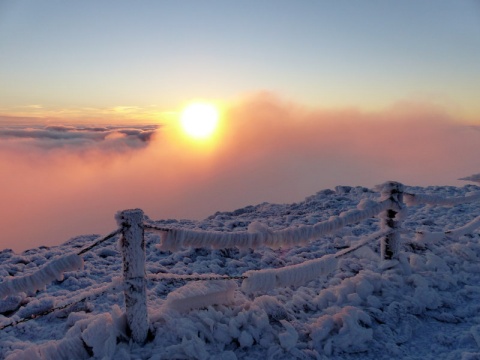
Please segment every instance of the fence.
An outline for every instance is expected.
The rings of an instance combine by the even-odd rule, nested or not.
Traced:
[[[422,204],[451,206],[480,200],[480,191],[467,196],[448,198],[428,195],[405,193],[403,184],[391,181],[374,188],[381,193],[379,201],[363,200],[357,205],[357,209],[349,210],[325,221],[312,225],[306,225],[273,231],[257,223],[252,224],[248,231],[232,233],[166,228],[157,226],[144,222],[144,215],[141,209],[126,210],[119,212],[116,217],[119,228],[80,251],[52,261],[32,274],[4,280],[0,285],[0,299],[19,292],[35,292],[54,280],[62,278],[64,272],[78,270],[83,264],[82,255],[109,239],[121,234],[120,244],[122,248],[123,270],[123,281],[116,281],[97,290],[97,295],[119,285],[123,288],[127,321],[132,339],[140,345],[147,340],[149,325],[146,296],[145,247],[144,231],[160,232],[161,237],[160,249],[174,251],[182,247],[241,248],[257,248],[263,246],[275,248],[305,244],[324,235],[337,231],[350,224],[354,224],[375,216],[380,217],[380,230],[362,239],[352,246],[336,253],[295,265],[275,269],[249,270],[241,276],[233,277],[205,275],[201,276],[179,276],[179,278],[193,280],[237,279],[243,281],[242,288],[245,292],[266,291],[272,288],[303,284],[329,273],[336,268],[338,258],[346,255],[375,240],[381,239],[380,244],[381,259],[388,262],[397,259],[400,248],[400,236],[403,231],[402,222],[408,207]],[[480,226],[480,215],[461,228],[442,232],[432,233],[418,232],[417,236],[424,241],[431,241],[447,236],[457,238],[473,231]],[[43,316],[56,310],[65,308],[92,296],[91,292],[87,297],[81,297],[33,317]],[[0,330],[33,319],[27,318],[1,326]]]

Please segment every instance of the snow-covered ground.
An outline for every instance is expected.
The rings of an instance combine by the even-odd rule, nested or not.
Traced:
[[[128,340],[124,312],[124,297],[121,289],[122,263],[116,239],[111,239],[83,255],[83,269],[59,274],[68,268],[76,269],[81,265],[75,256],[61,265],[50,261],[71,253],[76,253],[96,240],[96,235],[78,236],[59,246],[33,249],[17,254],[8,249],[0,252],[0,276],[5,283],[34,273],[34,284],[18,280],[14,286],[0,288],[0,328],[15,321],[59,307],[65,307],[47,315],[0,330],[0,357],[8,359],[292,359],[480,359],[480,249],[478,228],[463,236],[443,232],[463,227],[480,215],[480,201],[450,207],[417,205],[409,207],[403,225],[400,260],[387,263],[380,261],[380,240],[372,241],[330,263],[331,255],[353,246],[380,229],[380,218],[373,217],[329,235],[320,236],[307,244],[276,249],[264,247],[236,249],[181,248],[172,252],[161,250],[159,234],[146,231],[147,275],[147,297],[151,335],[143,347]],[[178,220],[149,221],[158,227],[222,232],[242,232],[246,230],[275,231],[302,225],[312,226],[353,208],[366,199],[379,201],[379,194],[365,187],[338,187],[334,190],[325,190],[294,204],[262,204],[228,212],[218,212],[202,221]],[[322,257],[326,258],[322,275],[312,279],[304,276],[305,284],[294,286],[242,286],[242,279],[185,281],[182,275],[194,275],[198,278],[225,275],[238,277],[259,270],[283,268]],[[406,187],[406,192],[444,197],[461,197],[480,189],[476,184],[462,187]],[[42,279],[49,284],[36,293],[17,293],[13,290],[29,291],[40,287]],[[71,306],[64,306],[84,298],[89,293],[90,297]]]

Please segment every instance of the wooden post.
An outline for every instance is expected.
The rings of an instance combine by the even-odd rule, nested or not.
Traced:
[[[122,227],[122,236],[120,240],[122,249],[123,261],[124,292],[127,322],[132,338],[137,344],[144,344],[147,338],[149,326],[146,299],[145,256],[145,245],[143,223],[143,212],[140,208],[139,209],[125,210],[117,213],[116,218],[118,225]]]
[[[379,186],[381,194],[381,200],[391,199],[392,203],[392,207],[384,212],[382,215],[381,227],[385,229],[390,229],[393,231],[384,237],[381,242],[381,260],[388,260],[397,259],[398,257],[400,242],[400,231],[402,220],[402,212],[405,207],[403,200],[403,196],[404,188],[403,184],[397,182],[389,181]]]

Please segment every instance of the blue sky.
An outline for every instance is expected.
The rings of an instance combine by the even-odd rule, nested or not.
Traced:
[[[315,107],[358,107],[369,110],[382,108],[405,99],[440,103],[462,116],[472,120],[479,119],[480,107],[476,98],[480,90],[480,1],[475,1],[341,1],[106,1],[0,0],[0,113],[12,115],[54,110],[68,114],[68,109],[91,111],[121,107],[136,107],[145,111],[173,111],[191,99],[199,98],[227,101],[258,91],[270,91],[295,102]]]

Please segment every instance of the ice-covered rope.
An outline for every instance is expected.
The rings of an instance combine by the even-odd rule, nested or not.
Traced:
[[[178,229],[157,228],[151,225],[145,226],[145,229],[161,233],[161,244],[158,246],[160,250],[167,251],[174,251],[183,247],[206,248],[213,248],[217,249],[226,248],[257,248],[263,246],[267,246],[271,248],[290,247],[298,245],[305,245],[310,241],[325,235],[339,230],[347,225],[357,223],[374,216],[396,205],[390,198],[379,202],[368,200],[360,202],[356,209],[343,212],[338,216],[332,217],[328,220],[312,225],[304,225],[297,227],[289,227],[281,230],[275,231],[258,222],[251,223],[249,227],[248,231],[234,232],[204,231],[200,230]]]
[[[316,259],[306,261],[302,263],[281,268],[274,269],[252,270],[246,272],[244,276],[248,277],[242,282],[242,290],[248,293],[258,291],[265,292],[273,289],[277,287],[300,286],[316,279],[320,276],[325,276],[334,271],[337,267],[338,259],[332,254]]]
[[[257,291],[265,292],[273,289],[277,287],[300,286],[316,279],[321,276],[325,276],[333,272],[337,267],[338,259],[364,246],[368,243],[379,238],[389,234],[392,230],[380,230],[361,240],[356,244],[348,248],[334,254],[326,255],[318,259],[309,260],[302,263],[275,269],[252,270],[248,271],[243,275],[247,278],[242,282],[242,289],[249,293]]]
[[[210,274],[183,275],[170,273],[150,274],[147,278],[152,280],[197,281],[236,280],[244,280],[242,287],[246,292],[261,291],[267,291],[276,287],[282,287],[293,285],[299,286],[316,278],[322,275],[326,275],[334,270],[337,265],[337,259],[347,255],[373,241],[390,234],[392,230],[380,230],[364,238],[348,248],[333,254],[325,256],[319,259],[309,260],[303,263],[276,269],[251,270],[239,276],[234,276]]]
[[[480,227],[480,216],[478,216],[463,226],[453,230],[449,230],[445,232],[446,235],[451,237],[457,239],[461,236],[471,233],[479,227]]]
[[[247,278],[246,276],[234,276],[211,274],[203,274],[187,275],[183,275],[167,273],[162,273],[158,274],[151,274],[146,277],[149,279],[162,281],[162,280],[185,281],[203,281],[224,280],[243,280]]]
[[[355,243],[354,245],[340,251],[334,254],[336,258],[339,258],[346,255],[351,253],[360,248],[373,241],[388,235],[392,234],[394,232],[391,230],[381,230],[374,233]]]
[[[462,236],[471,233],[475,230],[480,227],[480,215],[469,222],[465,225],[456,229],[449,230],[442,232],[436,232],[416,231],[416,239],[422,242],[426,243],[438,241],[447,238],[457,239]]]
[[[9,295],[21,292],[32,293],[44,288],[48,284],[55,280],[63,281],[63,275],[65,272],[78,270],[83,268],[83,258],[77,254],[73,253],[68,255],[55,259],[31,274],[23,276],[9,277],[4,279],[2,283],[0,283],[0,299],[4,298]]]
[[[78,252],[78,255],[81,255],[91,250],[95,247],[108,240],[117,235],[121,233],[122,229],[123,228],[119,228],[102,237],[92,244]]]
[[[257,291],[265,292],[277,287],[300,286],[321,276],[325,276],[337,269],[338,259],[355,251],[369,243],[380,238],[392,234],[392,229],[378,231],[368,236],[346,249],[340,251],[334,254],[326,255],[321,258],[306,261],[302,263],[281,268],[274,269],[252,270],[246,272],[240,276],[228,276],[209,274],[181,275],[177,274],[164,274],[166,273],[148,275],[148,278],[154,280],[200,281],[235,280],[244,280],[241,287],[244,291],[249,293]]]
[[[113,231],[107,235],[100,238],[96,242],[80,251],[77,254],[73,253],[53,260],[31,274],[23,276],[9,277],[5,278],[1,284],[0,282],[0,299],[4,298],[7,296],[21,292],[33,293],[44,288],[48,284],[55,280],[63,281],[63,273],[70,271],[75,271],[83,268],[83,260],[81,256],[83,254],[104,242],[119,234],[123,230],[120,228]]]
[[[59,304],[52,308],[37,314],[33,314],[29,317],[23,318],[16,320],[4,325],[0,325],[0,330],[13,326],[48,315],[56,311],[64,309],[82,302],[88,299],[92,299],[97,297],[108,291],[109,291],[123,284],[123,280],[119,277],[113,279],[112,282],[107,285],[95,288],[94,290],[88,291],[88,289],[82,291],[82,294],[89,293],[86,295],[80,296],[80,295],[72,297],[59,303]]]
[[[19,325],[19,324],[45,316],[58,310],[62,310],[70,306],[72,306],[81,302],[82,301],[86,300],[86,298],[79,301],[63,305],[63,306],[50,309],[40,313],[31,315],[30,317],[20,319],[4,325],[0,325],[0,330],[2,330],[9,327]]]
[[[234,302],[235,291],[238,287],[236,283],[232,281],[213,281],[208,283],[204,282],[196,283],[190,283],[169,293],[163,305],[164,309],[172,309],[181,312],[187,312],[195,309],[204,308],[213,305],[227,305]]]
[[[184,275],[167,273],[153,274],[148,275],[148,279],[161,281],[163,280],[186,281],[205,281],[228,280],[245,280],[252,276],[258,280],[260,276],[265,276],[270,277],[270,274],[274,272],[281,272],[288,268],[288,271],[295,271],[303,266],[308,266],[307,262],[324,262],[323,256],[321,259],[310,260],[303,263],[280,269],[255,270],[251,270],[240,276],[219,275],[213,274],[206,274]],[[380,230],[359,241],[354,245],[346,249],[340,251],[332,255],[333,257],[337,259],[350,253],[381,237],[389,235],[392,232],[389,230]],[[312,276],[316,277],[323,274],[312,273]],[[266,280],[262,279],[261,282],[262,284],[266,283]],[[253,286],[250,285],[244,285],[249,289]],[[311,266],[308,270],[315,268],[315,266]],[[256,290],[248,290],[252,292]],[[288,286],[286,285],[278,285],[281,286]]]
[[[166,232],[172,230],[172,228],[163,227],[157,226],[153,224],[148,223],[144,223],[144,229],[149,230],[154,230],[162,232],[162,231]]]
[[[440,196],[432,195],[420,194],[404,193],[404,201],[408,206],[412,206],[424,204],[428,205],[451,206],[459,205],[460,204],[474,202],[480,200],[480,191],[476,191],[466,196],[446,198]]]

